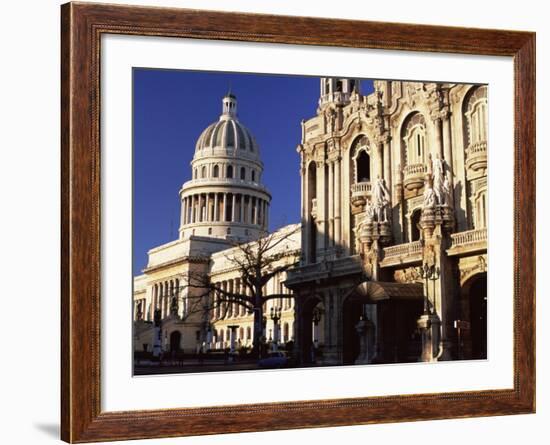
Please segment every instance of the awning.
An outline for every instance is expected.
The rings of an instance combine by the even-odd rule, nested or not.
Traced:
[[[400,283],[390,282],[368,281],[361,284],[357,287],[355,292],[358,296],[366,298],[374,303],[389,300],[394,300],[423,301],[423,285],[419,283]]]

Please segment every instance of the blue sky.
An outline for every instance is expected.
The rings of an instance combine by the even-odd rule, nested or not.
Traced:
[[[217,120],[221,112],[221,100],[230,88],[238,102],[238,118],[254,135],[259,145],[264,166],[263,181],[273,195],[270,210],[270,230],[300,220],[300,190],[299,157],[295,149],[301,138],[301,120],[315,115],[319,93],[319,77],[285,76],[148,69],[135,68],[133,74],[134,110],[133,123],[134,158],[133,231],[133,274],[139,274],[146,265],[148,249],[178,238],[180,205],[178,193],[182,184],[191,177],[190,163],[197,138],[208,125]],[[372,89],[372,82],[362,82],[363,91]]]

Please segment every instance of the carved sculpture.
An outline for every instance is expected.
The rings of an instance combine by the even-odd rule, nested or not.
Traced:
[[[425,188],[423,196],[423,209],[432,209],[435,207],[436,203],[436,195],[434,190],[429,181],[426,181]]]

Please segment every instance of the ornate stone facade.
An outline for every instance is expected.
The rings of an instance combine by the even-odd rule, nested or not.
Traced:
[[[374,81],[374,93],[361,96],[358,79],[321,79],[321,96],[316,116],[302,122],[302,140],[297,149],[301,157],[302,195],[302,264],[290,274],[286,284],[297,294],[297,342],[302,351],[308,351],[311,307],[325,307],[325,340],[323,358],[326,364],[350,363],[370,361],[389,362],[449,359],[486,356],[486,268],[469,273],[471,258],[484,258],[486,253],[487,189],[487,87],[472,85],[390,81]],[[360,349],[368,342],[358,338],[358,331],[365,335],[365,320],[372,321],[375,353],[366,354]],[[481,284],[475,286],[476,295],[463,291],[466,277]],[[364,286],[365,282],[379,283],[379,292]],[[345,266],[349,273],[337,275],[334,271]],[[318,270],[333,270],[319,279]],[[458,339],[456,324],[464,328]],[[476,354],[472,354],[472,342],[477,344]],[[308,360],[307,352],[301,358]]]
[[[300,251],[300,265],[267,283],[273,293],[293,293],[296,300],[272,301],[263,313],[281,307],[278,341],[295,340],[298,363],[342,364],[384,362],[428,361],[486,357],[487,189],[487,86],[374,80],[374,92],[363,96],[358,79],[321,78],[317,114],[302,123],[302,139],[297,149],[301,159],[301,230],[286,241],[284,247]],[[200,135],[192,163],[193,178],[181,188],[182,212],[179,239],[149,251],[149,263],[143,274],[134,279],[135,350],[155,343],[151,326],[155,308],[161,309],[163,350],[177,347],[189,351],[228,348],[230,341],[249,347],[254,327],[251,315],[237,307],[201,314],[187,315],[186,301],[193,296],[193,289],[182,291],[181,283],[192,273],[203,273],[226,289],[242,289],[239,272],[230,266],[227,256],[235,254],[235,243],[256,239],[266,231],[271,194],[260,183],[263,167],[257,145],[249,131],[236,119],[236,99],[232,95],[224,97],[222,117]],[[267,316],[266,336],[275,337],[276,328]]]

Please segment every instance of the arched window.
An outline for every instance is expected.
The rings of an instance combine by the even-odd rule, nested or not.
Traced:
[[[479,143],[483,143],[487,141],[487,86],[480,86],[470,91],[468,96],[465,102],[464,113],[466,117],[466,138],[468,142],[468,147]]]
[[[201,178],[206,178],[207,176],[207,171],[206,166],[203,166],[201,170]]]
[[[219,166],[217,165],[215,165],[213,169],[213,176],[214,178],[218,178],[219,176]]]
[[[255,170],[251,170],[251,179],[253,182],[257,180],[256,179]]]
[[[357,176],[358,182],[369,182],[371,178],[370,177],[370,157],[366,151],[362,150],[359,154],[356,160]]]
[[[418,226],[420,222],[421,213],[421,209],[417,209],[412,212],[412,213],[410,217],[410,226],[411,224],[410,233],[411,233],[410,240],[411,242],[420,240],[420,230]]]
[[[351,149],[350,182],[353,183],[367,182],[371,180],[370,150],[370,144],[368,139],[365,135],[361,135],[353,141]]]
[[[245,167],[241,167],[240,174],[240,178],[241,180],[245,180],[246,178],[246,171]]]
[[[478,195],[475,200],[475,212],[476,212],[474,216],[475,226],[476,229],[487,228],[487,194],[486,190],[482,190]]]
[[[232,165],[228,165],[227,168],[227,172],[226,177],[229,178],[233,178],[233,167]]]
[[[418,113],[415,113],[407,119],[402,129],[402,140],[404,147],[406,165],[425,164],[427,159],[426,134],[426,127],[425,120],[422,114]]]

